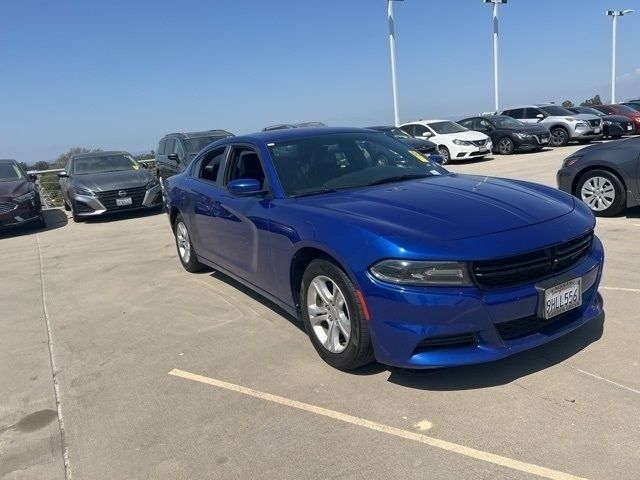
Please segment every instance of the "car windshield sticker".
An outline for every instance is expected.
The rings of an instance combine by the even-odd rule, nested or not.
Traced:
[[[428,159],[421,154],[417,151],[413,150],[409,150],[409,154],[410,153],[416,158],[421,161],[425,163],[428,163]]]

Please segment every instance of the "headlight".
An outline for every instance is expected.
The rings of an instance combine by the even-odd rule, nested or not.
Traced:
[[[613,125],[616,123],[608,120],[606,120],[602,123],[604,123],[604,125]]]
[[[146,184],[146,189],[148,190],[158,185],[159,185],[159,180],[158,182],[157,178],[153,178],[151,181]]]
[[[467,141],[458,139],[453,139],[453,143],[457,145],[466,146],[471,145],[471,143]]]
[[[452,261],[414,261],[395,259],[389,259],[381,261],[370,267],[370,273],[379,280],[396,284],[413,285],[456,286],[469,286],[472,284],[469,276],[467,264],[465,263]]]
[[[573,165],[582,158],[583,158],[583,155],[576,155],[574,156],[568,157],[563,163],[563,167],[568,167]]]
[[[582,127],[585,128],[589,128],[589,125],[587,123],[580,121],[578,121],[575,125],[576,128]]]
[[[90,196],[94,196],[93,192],[85,188],[81,187],[73,186],[72,189],[73,192],[79,195]]]
[[[13,198],[13,200],[17,201],[18,202],[23,202],[32,200],[36,197],[36,193],[35,191],[31,191],[31,192]]]
[[[521,140],[524,140],[530,138],[530,135],[525,133],[514,133],[513,135],[517,138]]]

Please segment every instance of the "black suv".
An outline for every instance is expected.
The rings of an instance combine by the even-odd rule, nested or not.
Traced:
[[[518,151],[538,151],[549,144],[551,135],[549,129],[541,125],[537,124],[531,125],[525,124],[511,117],[502,115],[488,115],[468,118],[457,122],[464,127],[470,130],[481,132],[489,136],[492,141],[494,152],[505,155],[508,155]]]
[[[207,131],[186,133],[172,133],[167,135],[160,140],[156,155],[156,160],[157,176],[163,186],[163,181],[175,174],[181,173],[200,150],[212,143],[221,139],[234,136],[232,133],[224,130],[211,130]]]

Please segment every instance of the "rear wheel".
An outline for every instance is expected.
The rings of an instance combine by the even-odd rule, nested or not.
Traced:
[[[561,127],[556,127],[551,130],[550,144],[555,147],[567,146],[570,138],[568,132],[565,128]]]
[[[345,273],[333,263],[325,260],[313,260],[304,271],[301,288],[301,311],[306,330],[314,347],[323,360],[335,368],[343,370],[351,370],[367,364],[374,360],[369,331],[369,326],[361,305],[358,301],[355,287]]]
[[[182,266],[189,272],[193,273],[202,270],[205,266],[198,261],[192,244],[188,229],[181,214],[178,214],[175,220],[174,229],[177,250]]]
[[[438,150],[440,154],[443,158],[443,160],[442,164],[446,164],[450,163],[451,159],[451,157],[449,149],[445,146],[441,144],[438,148]]]
[[[604,170],[593,170],[584,174],[578,182],[575,194],[598,216],[613,216],[622,212],[626,206],[626,192],[623,183],[616,175]]]
[[[515,145],[513,141],[509,138],[507,137],[502,137],[498,142],[498,152],[503,155],[509,155],[513,153],[515,149]]]

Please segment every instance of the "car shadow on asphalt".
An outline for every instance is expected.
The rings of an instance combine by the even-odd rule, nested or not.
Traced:
[[[223,273],[220,272],[213,269],[204,270],[211,277],[225,283],[230,286],[236,289],[245,295],[281,316],[287,320],[306,335],[304,324],[295,317],[273,302],[239,282]]]
[[[12,227],[5,230],[0,230],[0,239],[27,236],[57,229],[66,226],[68,222],[68,218],[64,211],[57,209],[47,209],[43,211],[44,220],[45,218],[46,227],[38,228],[29,225],[18,227]]]
[[[405,387],[423,390],[436,391],[445,391],[468,390],[484,388],[507,384],[521,378],[556,365],[570,358],[601,338],[604,328],[605,313],[572,332],[553,341],[535,348],[498,361],[461,367],[422,371],[418,370],[390,369],[389,382]]]
[[[622,217],[626,217],[632,219],[640,219],[640,207],[633,207],[635,208],[630,208],[625,211],[622,215]]]

